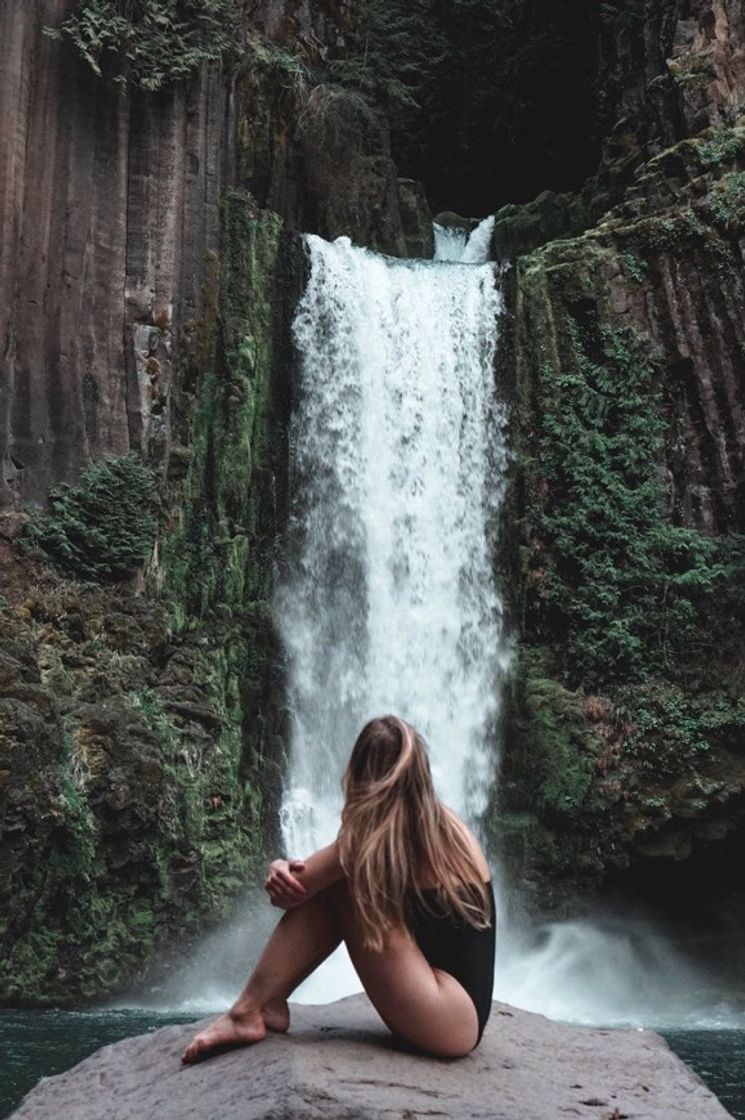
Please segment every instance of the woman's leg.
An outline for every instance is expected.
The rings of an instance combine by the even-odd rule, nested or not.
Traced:
[[[245,987],[229,1011],[198,1033],[182,1054],[182,1062],[194,1062],[217,1050],[258,1041],[264,1037],[267,1029],[286,1030],[289,1024],[289,1014],[286,1001],[290,994],[339,945],[341,938],[336,908],[328,891],[324,891],[297,907],[285,912],[272,933]]]
[[[478,1041],[478,1017],[473,1001],[459,982],[451,975],[430,965],[407,929],[396,930],[386,936],[382,951],[365,948],[356,920],[347,883],[343,881],[331,888],[340,928],[353,963],[368,996],[388,1028],[404,1040],[436,1056],[459,1057],[469,1053]]]
[[[356,920],[347,883],[338,883],[284,915],[273,932],[245,988],[230,1010],[197,1035],[184,1052],[181,1060],[191,1063],[218,1049],[262,1040],[268,1028],[287,1029],[286,1001],[290,993],[344,940],[366,993],[389,1029],[406,1041],[436,1056],[457,1057],[470,1053],[478,1040],[478,1020],[474,1004],[462,986],[450,974],[431,967],[407,929],[390,932],[381,951],[365,948]]]

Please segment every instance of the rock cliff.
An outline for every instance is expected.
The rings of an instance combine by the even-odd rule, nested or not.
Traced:
[[[0,806],[2,842],[0,999],[22,1003],[73,1001],[116,988],[173,937],[223,915],[273,840],[285,737],[281,663],[269,607],[288,501],[287,419],[292,402],[292,354],[287,325],[305,270],[298,230],[343,235],[392,254],[429,256],[432,232],[424,187],[400,175],[391,156],[391,126],[365,83],[337,80],[367,35],[360,3],[251,2],[234,30],[238,52],[155,94],[94,75],[68,37],[49,37],[74,10],[75,0],[7,0],[0,13],[0,297]],[[585,182],[496,209],[495,255],[513,259],[506,293],[513,326],[498,377],[513,399],[512,470],[500,558],[518,650],[506,697],[503,789],[487,823],[540,910],[629,868],[663,876],[676,861],[698,860],[702,877],[741,850],[745,816],[743,593],[745,49],[741,0],[636,0],[603,6],[600,22],[580,29],[588,51],[597,49],[598,167]],[[481,68],[474,90],[490,84],[488,42],[464,45]],[[123,486],[131,453],[149,474]],[[458,181],[474,176],[464,140]],[[425,98],[414,136],[429,131]],[[572,6],[553,4],[560,26]],[[422,45],[410,21],[403,39]],[[394,124],[393,150],[405,148]]]
[[[499,828],[519,874],[532,882],[543,903],[566,899],[567,883],[601,882],[611,869],[644,866],[663,880],[672,862],[707,857],[712,871],[733,866],[745,823],[745,707],[743,703],[743,460],[745,188],[745,44],[741,6],[734,3],[638,5],[643,35],[617,34],[608,44],[609,90],[618,111],[596,176],[561,208],[550,194],[497,215],[496,237],[518,254],[510,286],[515,345],[504,375],[514,387],[514,484],[507,518],[513,546],[505,579],[514,590],[514,624],[522,637],[508,694],[507,745]]]
[[[159,945],[222,915],[264,862],[263,843],[274,839],[283,742],[277,650],[268,608],[287,498],[287,428],[292,364],[287,327],[304,268],[297,229],[347,235],[392,253],[425,252],[432,236],[426,201],[417,184],[398,180],[383,116],[360,96],[322,81],[317,68],[341,52],[360,14],[357,5],[248,4],[235,31],[240,58],[201,67],[191,79],[153,93],[94,74],[68,37],[50,37],[75,9],[75,0],[11,0],[0,12],[0,122],[7,141],[0,154],[1,556],[0,806],[3,850],[1,999],[15,1003],[75,1001],[132,980]],[[121,466],[132,452],[149,466],[158,496],[121,485]],[[115,572],[104,557],[129,556],[129,567]]]

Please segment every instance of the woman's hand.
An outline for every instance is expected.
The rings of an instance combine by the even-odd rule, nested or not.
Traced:
[[[273,906],[287,910],[297,906],[304,902],[308,893],[306,888],[299,882],[294,873],[304,871],[306,863],[302,860],[287,860],[279,859],[271,862],[265,883],[265,888]]]

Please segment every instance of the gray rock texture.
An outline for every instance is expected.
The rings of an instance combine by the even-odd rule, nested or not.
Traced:
[[[260,1118],[371,1118],[457,1117],[496,1120],[557,1120],[578,1117],[611,1120],[725,1120],[730,1114],[655,1032],[571,1027],[497,1003],[479,1049],[463,1060],[436,1060],[399,1050],[363,995],[322,1006],[295,1006],[290,1035],[270,1035],[259,1046],[230,1051],[192,1067],[180,1066],[179,1054],[197,1025],[167,1027],[105,1047],[65,1074],[45,1080],[24,1099],[13,1120],[105,1120],[252,1120]]]

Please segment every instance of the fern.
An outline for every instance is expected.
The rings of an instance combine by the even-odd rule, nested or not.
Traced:
[[[45,28],[45,33],[56,38],[67,37],[72,41],[83,58],[98,76],[117,68],[111,75],[114,82],[130,83],[152,92],[187,78],[204,63],[215,62],[233,54],[237,47],[235,29],[238,25],[237,0],[79,0],[76,9],[59,29]]]

